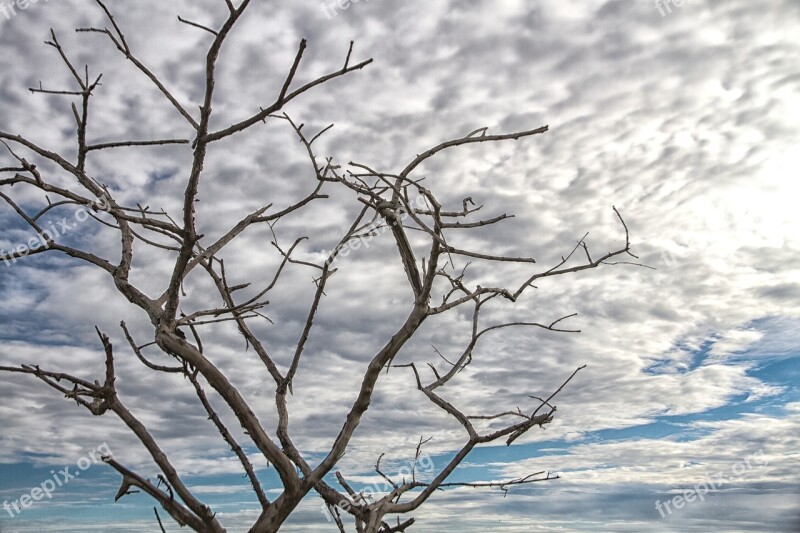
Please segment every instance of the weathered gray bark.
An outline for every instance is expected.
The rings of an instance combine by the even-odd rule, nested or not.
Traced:
[[[242,0],[238,7],[226,0],[230,14],[218,30],[180,19],[191,26],[209,33],[212,40],[206,58],[205,93],[196,118],[132,52],[119,25],[101,0],[95,0],[107,17],[108,27],[78,29],[103,36],[155,86],[194,132],[191,138],[112,142],[94,145],[88,142],[90,101],[100,82],[78,72],[52,31],[50,42],[74,77],[75,90],[30,89],[35,93],[55,94],[79,100],[73,107],[77,128],[77,156],[72,159],[47,150],[24,137],[0,130],[0,138],[17,164],[0,169],[0,196],[48,245],[31,251],[5,253],[0,259],[15,260],[47,252],[59,252],[106,271],[120,293],[149,317],[156,346],[173,361],[173,366],[152,363],[121,323],[129,347],[150,371],[185,374],[217,430],[238,457],[263,510],[250,530],[255,533],[277,531],[306,495],[315,490],[334,512],[338,528],[345,530],[339,511],[349,514],[358,532],[381,533],[404,531],[415,522],[413,517],[390,526],[385,517],[413,512],[438,489],[455,485],[509,487],[553,478],[545,471],[502,483],[447,483],[447,478],[475,446],[504,439],[508,445],[531,428],[549,423],[555,410],[548,397],[527,414],[519,410],[468,416],[436,392],[469,364],[481,336],[506,327],[537,327],[554,331],[575,332],[557,327],[563,317],[549,324],[512,322],[481,328],[480,307],[499,296],[514,303],[535,280],[595,268],[618,256],[631,255],[627,228],[617,212],[625,234],[625,245],[593,260],[583,238],[555,267],[534,271],[520,287],[470,287],[464,272],[454,272],[447,262],[454,256],[484,261],[535,265],[533,258],[503,256],[455,247],[453,234],[501,222],[510,215],[474,220],[472,198],[464,199],[462,211],[445,211],[434,193],[411,177],[421,163],[443,151],[468,144],[517,140],[545,133],[548,126],[505,134],[488,134],[485,127],[438,145],[418,155],[397,173],[376,170],[353,162],[346,173],[330,157],[320,164],[312,145],[328,128],[310,137],[282,109],[286,103],[332,79],[366,68],[371,59],[351,64],[352,42],[342,67],[295,89],[293,83],[307,45],[303,40],[277,97],[249,118],[216,131],[210,130],[217,61],[221,47],[251,2]],[[388,227],[411,291],[407,317],[365,367],[362,382],[339,432],[324,459],[316,465],[307,464],[291,438],[287,400],[338,254],[352,241],[377,226]],[[383,370],[390,366],[410,368],[420,392],[464,427],[467,440],[451,461],[437,472],[432,481],[393,480],[375,467],[393,490],[372,502],[351,488],[341,471],[335,475],[343,490],[335,489],[324,480],[335,469],[369,407]],[[315,188],[295,204],[276,209],[270,204],[244,216],[215,242],[206,242],[197,231],[195,204],[204,175],[204,163],[215,142],[239,134],[266,120],[289,125],[308,155]],[[235,292],[244,286],[229,286],[219,252],[250,227],[272,223],[289,214],[313,208],[315,201],[326,197],[322,187],[345,187],[362,206],[359,214],[323,263],[314,265],[291,257],[301,237],[286,251],[274,244],[283,259],[269,287],[255,296],[240,302]],[[108,336],[98,331],[106,356],[105,380],[90,382],[65,373],[41,370],[38,366],[0,367],[0,371],[33,375],[98,416],[111,411],[125,423],[144,445],[162,472],[157,486],[109,456],[104,459],[123,476],[117,499],[136,488],[150,494],[176,522],[202,532],[225,532],[212,510],[192,493],[143,423],[125,407],[115,388],[114,350]],[[92,151],[152,147],[167,144],[190,145],[193,157],[186,182],[179,223],[165,213],[119,203],[104,185],[86,172],[86,163]],[[290,366],[283,371],[270,355],[265,344],[248,326],[265,304],[264,297],[289,265],[316,270],[316,291]],[[228,378],[204,353],[201,339],[204,324],[231,320],[248,345],[254,348],[274,384],[278,425],[272,436]],[[116,261],[52,240],[37,221],[53,204],[32,215],[12,197],[11,186],[35,188],[65,203],[88,207],[119,233],[121,252]],[[471,339],[458,359],[442,374],[432,365],[435,379],[426,385],[416,364],[393,365],[393,360],[428,318],[466,305],[472,305]],[[283,494],[270,502],[242,448],[211,406],[203,382],[225,403],[252,442],[275,469],[283,485]],[[148,296],[129,281],[135,243],[175,253],[174,267],[161,295]],[[221,306],[179,315],[183,286],[190,271],[202,267],[218,289]],[[56,185],[26,158],[49,161],[76,178],[77,185],[69,190]],[[422,264],[415,256],[407,231],[412,228],[426,236],[430,246]],[[473,420],[510,419],[503,429],[481,434]],[[448,282],[450,290],[434,299],[435,280]]]

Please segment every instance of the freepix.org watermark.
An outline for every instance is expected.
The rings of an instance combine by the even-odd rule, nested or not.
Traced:
[[[670,5],[671,4],[677,7],[682,7],[686,0],[655,0],[655,5],[662,17],[666,16],[668,14],[672,13],[672,9]]]
[[[64,217],[59,221],[51,221],[46,224],[41,226],[42,232],[30,238],[27,242],[14,246],[9,250],[0,248],[0,258],[7,268],[16,263],[19,257],[24,257],[41,247],[48,248],[50,243],[66,233],[75,230],[79,224],[90,218],[90,215],[86,207],[81,207],[74,212],[73,217],[78,223],[69,222],[68,217]],[[91,205],[91,209],[107,212],[111,206],[104,198]],[[10,258],[5,256],[15,254],[17,255]]]
[[[371,0],[333,0],[328,3],[323,2],[320,6],[321,9],[325,14],[328,20],[330,20],[338,15],[338,10],[347,10],[351,4],[359,3],[359,1],[368,2]]]
[[[389,226],[387,222],[382,219],[378,219],[368,226],[357,236],[355,236],[340,247],[337,255],[333,258],[332,263],[341,257],[347,257],[353,251],[357,250],[363,246],[366,248],[370,248],[370,241],[389,230]],[[401,223],[410,216],[405,207],[401,205],[393,211],[395,223]],[[429,209],[424,196],[417,196],[411,207],[423,210]],[[330,256],[331,252],[326,252],[326,255]]]
[[[410,478],[415,474],[423,474],[433,472],[435,467],[433,459],[428,454],[423,454],[409,464],[399,469],[395,477],[404,480]],[[375,483],[367,486],[359,492],[356,496],[365,503],[373,501],[373,495],[381,495],[390,493],[394,488],[387,479],[383,484]],[[354,504],[359,503],[351,499],[341,501],[335,506],[346,513]],[[330,523],[334,520],[326,503],[322,503],[321,512]]]
[[[114,456],[107,444],[103,443],[76,461],[77,471],[71,471],[71,467],[67,466],[58,471],[51,470],[52,477],[47,479],[17,499],[11,502],[7,500],[3,502],[3,508],[12,518],[18,516],[23,510],[32,506],[34,502],[42,500],[45,496],[50,500],[55,490],[62,487],[78,476],[93,465],[103,461],[104,456],[105,458]]]
[[[28,9],[32,5],[39,3],[40,1],[45,2],[49,0],[13,0],[15,1],[0,0],[0,14],[7,20],[8,20],[17,15],[18,10],[23,11]]]
[[[682,508],[688,503],[692,503],[698,500],[704,503],[706,495],[721,488],[726,483],[744,475],[747,471],[752,470],[754,466],[766,466],[768,462],[761,448],[758,452],[745,458],[744,460],[736,463],[731,467],[731,477],[726,477],[726,472],[718,472],[713,475],[707,475],[705,480],[697,484],[691,489],[686,489],[681,494],[663,502],[658,499],[655,503],[655,507],[659,512],[662,519],[673,513],[672,506],[676,511]]]

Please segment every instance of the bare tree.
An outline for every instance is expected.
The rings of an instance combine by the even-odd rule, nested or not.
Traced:
[[[503,482],[453,483],[446,480],[476,445],[501,441],[509,445],[532,428],[551,422],[556,409],[551,400],[581,368],[577,368],[549,398],[536,398],[531,408],[470,415],[440,396],[442,389],[470,363],[480,338],[505,328],[531,327],[560,332],[575,332],[561,326],[565,316],[546,324],[513,320],[485,327],[480,310],[490,301],[515,302],[539,279],[592,269],[631,254],[627,227],[615,208],[626,241],[619,249],[593,257],[583,237],[559,263],[541,270],[532,258],[502,255],[458,246],[460,234],[509,219],[510,215],[476,218],[479,207],[466,197],[457,210],[443,206],[436,191],[426,188],[415,173],[422,163],[444,151],[465,145],[523,139],[545,133],[548,127],[492,135],[483,127],[423,151],[395,173],[352,162],[343,167],[332,157],[318,157],[313,143],[329,129],[310,132],[284,112],[285,105],[326,82],[364,69],[372,60],[354,61],[352,41],[342,65],[300,87],[295,82],[307,44],[303,39],[275,100],[245,119],[218,130],[210,128],[219,51],[251,2],[244,0],[237,6],[227,0],[228,16],[217,30],[179,17],[180,21],[209,34],[204,93],[198,114],[178,100],[158,76],[139,60],[104,2],[97,0],[108,25],[77,29],[103,37],[152,82],[192,132],[187,138],[134,140],[94,143],[90,139],[90,104],[100,80],[74,64],[52,30],[49,42],[75,80],[72,89],[30,88],[31,92],[70,97],[77,130],[77,156],[70,157],[53,152],[21,135],[0,131],[0,137],[14,163],[1,169],[0,196],[35,233],[44,245],[6,252],[0,258],[5,261],[56,251],[105,271],[126,300],[146,313],[153,328],[154,341],[140,346],[123,321],[120,326],[129,347],[150,371],[186,376],[213,424],[238,458],[263,510],[249,531],[276,532],[312,489],[323,499],[341,532],[351,520],[358,532],[404,532],[415,520],[403,517],[419,508],[436,490],[455,485],[507,487],[554,478],[546,471]],[[337,270],[337,257],[360,239],[385,232],[393,239],[408,282],[408,315],[363,370],[363,379],[337,437],[317,465],[306,461],[290,435],[288,399],[328,285]],[[464,427],[465,441],[454,457],[425,482],[414,471],[403,480],[385,474],[378,459],[374,469],[386,480],[386,495],[371,499],[354,489],[337,467],[371,402],[382,372],[393,366],[407,368],[421,393]],[[307,156],[313,190],[292,205],[266,205],[245,215],[213,243],[198,234],[195,207],[207,155],[216,143],[264,123],[288,126]],[[161,471],[157,483],[142,477],[111,456],[103,459],[123,477],[117,499],[133,490],[149,493],[176,522],[202,532],[226,531],[213,510],[191,491],[149,430],[116,393],[115,350],[109,337],[97,329],[105,354],[105,378],[95,381],[29,364],[0,368],[4,372],[30,374],[98,416],[112,411],[137,436]],[[311,210],[332,186],[350,191],[359,212],[324,262],[297,259],[304,236],[285,248],[272,241],[280,265],[255,293],[244,290],[249,284],[230,285],[222,250],[248,229],[261,225],[273,229],[277,221]],[[124,205],[86,168],[93,153],[130,147],[151,150],[167,144],[185,144],[192,154],[179,218],[141,204]],[[210,360],[203,347],[204,328],[230,322],[259,357],[275,387],[276,428],[266,428],[226,374]],[[267,341],[250,329],[254,321],[265,319],[260,311],[288,267],[314,270],[314,295],[290,364],[282,369],[271,354]],[[471,307],[470,338],[457,359],[423,369],[414,363],[393,365],[393,360],[428,318],[466,306]],[[107,231],[117,232],[122,248],[118,258],[105,258],[84,249],[59,242],[41,223],[42,217],[62,205],[82,206]],[[243,447],[212,406],[206,388],[234,414],[243,431],[278,474],[284,490],[277,498],[269,499]],[[129,279],[136,247],[149,247],[175,259],[171,274],[159,295],[146,294]],[[474,287],[455,261],[505,262],[526,265],[531,274],[518,287]],[[205,273],[218,291],[218,306],[183,313],[180,305],[194,270]],[[76,186],[61,187],[41,166],[47,163],[75,178]],[[44,194],[46,203],[36,207],[14,195],[28,186]],[[409,233],[426,241],[427,253],[421,260],[416,256]],[[144,347],[157,347],[168,362],[154,363]],[[325,479],[334,472],[340,489]],[[415,454],[418,459],[426,441],[421,438]],[[494,426],[490,431],[480,427],[481,422]]]

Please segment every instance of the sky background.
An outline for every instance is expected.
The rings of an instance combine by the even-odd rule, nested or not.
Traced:
[[[521,141],[459,148],[434,158],[417,173],[450,209],[460,209],[462,197],[471,196],[486,215],[516,215],[461,242],[483,250],[535,257],[541,270],[555,264],[587,231],[590,250],[599,255],[625,242],[611,206],[617,206],[629,226],[634,253],[656,270],[620,265],[545,280],[513,306],[491,308],[486,323],[511,317],[547,323],[569,313],[577,335],[511,328],[480,343],[472,364],[444,390],[447,399],[471,414],[535,407],[528,395],[547,396],[580,364],[584,368],[558,397],[556,419],[544,429],[531,431],[512,445],[474,450],[453,481],[505,480],[545,469],[561,478],[503,491],[458,489],[436,493],[416,514],[418,531],[542,531],[800,531],[800,325],[799,214],[800,114],[800,4],[792,0],[710,2],[693,0],[657,7],[652,1],[364,0],[341,10],[316,0],[254,1],[221,52],[212,129],[249,117],[277,95],[302,37],[309,40],[296,85],[341,67],[350,41],[355,40],[353,60],[375,58],[369,67],[313,90],[285,108],[310,131],[336,124],[316,145],[320,155],[396,173],[420,151],[484,126],[497,133],[549,125],[551,131]],[[241,468],[209,423],[187,380],[151,373],[127,349],[118,322],[125,320],[140,345],[153,339],[146,317],[117,295],[109,276],[50,252],[0,266],[0,365],[35,364],[99,380],[104,360],[93,326],[109,334],[117,349],[117,384],[124,401],[154,433],[182,474],[231,531],[244,531],[259,513]],[[0,18],[0,128],[66,154],[74,154],[74,122],[65,97],[30,94],[28,87],[68,88],[69,74],[45,40],[51,26],[74,62],[104,76],[91,108],[90,142],[190,136],[185,122],[101,35],[74,34],[74,27],[106,24],[99,8],[90,1],[50,0]],[[312,462],[338,433],[368,360],[402,322],[411,301],[392,239],[386,234],[339,261],[298,376],[290,405],[294,440]],[[0,375],[0,501],[16,499],[105,443],[123,463],[152,478],[157,472],[144,449],[111,414],[98,419],[27,375]],[[213,239],[258,205],[285,206],[311,191],[315,183],[304,154],[286,123],[272,121],[212,147],[198,199],[199,230]],[[377,480],[372,467],[383,452],[390,472],[409,465],[421,435],[435,469],[464,441],[463,430],[416,392],[412,373],[396,368],[381,378],[376,395],[339,469],[362,488]],[[178,22],[177,15],[218,28],[227,12],[223,0],[111,2],[110,6],[134,51],[191,111],[200,103],[209,35]],[[0,531],[153,531],[152,500],[135,494],[113,504],[120,476],[100,463],[15,517],[0,511]],[[178,212],[191,150],[180,147],[95,152],[88,169],[122,201]],[[232,327],[209,327],[203,342],[268,427],[274,427],[272,382]],[[308,234],[299,256],[318,261],[346,229],[361,205],[346,191],[329,188],[330,198],[275,227],[282,245]],[[266,311],[273,323],[254,324],[282,365],[289,361],[312,296],[314,272],[299,266],[288,271]],[[442,363],[431,346],[453,357],[468,343],[469,314],[466,310],[429,320],[395,362]],[[269,280],[278,259],[263,228],[248,232],[225,252],[226,269],[237,282]],[[65,208],[52,214],[53,223],[66,216],[74,228],[59,239],[114,257],[117,235]],[[170,272],[169,256],[139,247],[131,279],[151,295],[161,291]],[[519,285],[531,267],[474,263],[467,272],[470,283]],[[334,531],[317,498],[309,498],[287,524],[285,531]],[[0,207],[0,249],[26,242],[31,233],[7,206]],[[699,499],[661,515],[656,506],[710,479],[725,481]],[[200,281],[188,285],[185,312],[214,302],[213,293]],[[279,489],[273,472],[250,450],[272,495]],[[14,189],[14,196],[34,211],[42,198]],[[3,151],[0,168],[14,161]]]

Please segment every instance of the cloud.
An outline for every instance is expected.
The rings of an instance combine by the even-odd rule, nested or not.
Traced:
[[[516,217],[468,236],[452,235],[458,245],[535,257],[537,270],[555,265],[586,232],[590,253],[603,254],[625,238],[610,206],[623,214],[639,261],[658,270],[619,265],[543,281],[512,307],[488,306],[485,325],[515,318],[546,323],[577,311],[567,323],[581,334],[563,334],[519,328],[481,339],[471,364],[444,392],[448,400],[472,414],[537,407],[533,396],[548,396],[578,365],[588,365],[557,398],[557,419],[544,431],[533,431],[518,441],[520,447],[556,442],[563,451],[540,457],[498,460],[495,474],[515,476],[541,465],[570,474],[570,480],[502,498],[449,490],[419,514],[422,530],[440,527],[471,504],[480,508],[472,528],[590,529],[609,524],[616,530],[647,531],[666,527],[654,513],[656,495],[697,481],[697,474],[729,465],[770,444],[770,466],[748,473],[745,489],[686,510],[691,522],[668,522],[676,528],[726,527],[714,518],[725,501],[772,528],[786,511],[798,388],[781,379],[798,359],[798,255],[797,148],[796,4],[788,1],[762,6],[740,0],[723,4],[688,2],[662,17],[653,4],[613,1],[569,2],[358,2],[329,20],[317,0],[279,6],[254,3],[220,57],[213,129],[241,120],[268,103],[280,89],[301,37],[309,40],[296,84],[340,67],[352,38],[354,59],[376,58],[367,69],[314,90],[286,110],[310,132],[336,125],[315,143],[320,153],[394,173],[427,147],[487,125],[491,133],[550,124],[548,134],[505,144],[459,148],[426,162],[417,175],[454,210],[470,195],[486,215],[512,214]],[[107,275],[45,253],[10,266],[0,265],[0,364],[34,364],[100,379],[104,364],[94,325],[110,335],[117,351],[118,383],[123,399],[157,435],[181,472],[217,475],[241,472],[183,378],[148,373],[128,348],[118,323],[125,320],[139,345],[153,340],[150,322],[119,298]],[[43,3],[1,22],[0,131],[25,132],[50,149],[74,153],[74,125],[67,98],[29,94],[28,86],[63,87],[71,79],[53,50],[40,45],[52,26],[75,62],[103,75],[90,126],[91,141],[191,136],[190,126],[102,35],[72,34],[72,27],[104,24],[100,9],[68,1]],[[385,233],[341,260],[323,301],[290,399],[292,435],[308,457],[319,458],[339,431],[366,363],[402,322],[411,300],[394,245]],[[271,119],[248,134],[221,143],[210,153],[197,207],[200,230],[211,241],[249,212],[272,202],[275,212],[309,193],[315,185],[309,162],[286,123]],[[123,425],[108,418],[92,418],[30,378],[2,375],[0,426],[0,461],[62,464],[104,440],[131,466],[152,471],[152,460]],[[466,440],[460,426],[437,410],[416,390],[412,373],[393,368],[382,380],[341,470],[367,480],[380,453],[400,463],[412,455],[420,436],[435,437],[426,447],[433,454],[452,452]],[[135,51],[192,113],[200,100],[209,35],[179,23],[176,14],[213,26],[226,14],[223,2],[134,3],[115,14]],[[298,257],[311,260],[332,247],[362,207],[348,191],[329,190],[330,198],[274,227],[250,230],[222,254],[231,283],[253,282],[249,295],[268,285],[280,259],[269,241],[285,246],[304,235]],[[191,150],[172,146],[149,150],[116,150],[90,159],[91,173],[128,204],[141,203],[177,216]],[[265,426],[274,429],[274,383],[232,327],[215,324],[203,334],[207,352],[251,403]],[[313,294],[313,270],[289,268],[264,311],[271,321],[252,323],[282,367],[289,363]],[[450,359],[464,349],[471,317],[464,312],[430,319],[397,361],[448,367],[431,346]],[[171,254],[140,247],[131,278],[152,296],[160,294],[169,275]],[[474,262],[464,277],[471,284],[522,284],[532,269]],[[96,253],[113,258],[119,254],[117,235],[89,220],[68,236]],[[220,303],[212,286],[197,273],[186,286],[185,312]],[[24,242],[25,229],[9,209],[0,210],[0,248]],[[315,501],[297,527],[323,527]],[[615,509],[639,488],[647,489],[628,513]],[[243,525],[252,515],[227,509],[223,516]],[[648,438],[648,430],[671,421],[669,434]],[[214,404],[232,429],[239,426],[221,402]],[[15,190],[31,209],[42,198]],[[604,431],[626,431],[624,438],[606,442]],[[148,356],[166,365],[170,359],[146,349]],[[43,164],[63,187],[73,184]],[[532,527],[532,509],[546,517]]]

